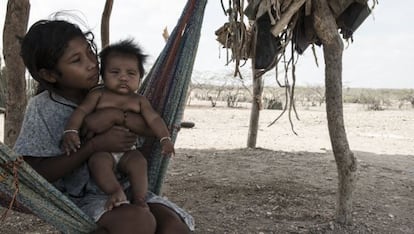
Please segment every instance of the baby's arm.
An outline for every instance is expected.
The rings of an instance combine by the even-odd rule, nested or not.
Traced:
[[[123,113],[123,122],[125,127],[131,131],[139,135],[143,136],[147,136],[151,137],[155,136],[152,129],[148,125],[143,117],[141,113],[137,113],[132,111],[127,111]]]
[[[174,146],[171,140],[169,131],[164,121],[158,113],[154,110],[149,102],[145,97],[141,96],[139,98],[141,112],[145,120],[148,125],[152,130],[155,136],[157,136],[160,140],[160,142],[162,146],[162,153],[165,154],[175,153]]]
[[[84,100],[75,110],[70,117],[65,127],[63,139],[63,147],[67,154],[69,155],[71,151],[76,152],[80,145],[79,130],[86,115],[90,114],[94,110],[97,103],[101,94],[99,89],[94,91],[90,92]]]

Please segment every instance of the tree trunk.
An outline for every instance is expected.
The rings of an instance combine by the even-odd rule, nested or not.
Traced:
[[[109,43],[110,39],[109,33],[110,17],[112,11],[113,1],[114,0],[106,0],[105,7],[104,5],[104,10],[102,14],[101,23],[101,46],[102,48],[106,47]]]
[[[248,136],[247,147],[250,148],[255,148],[256,146],[257,137],[258,133],[258,126],[262,100],[263,86],[262,77],[256,77],[256,69],[253,68],[253,98],[252,102],[250,119]],[[252,67],[254,67],[254,60],[252,63]]]
[[[5,128],[4,143],[10,147],[13,146],[20,131],[21,125],[24,115],[25,109],[27,102],[25,72],[25,67],[20,55],[20,44],[18,38],[23,37],[27,29],[30,9],[30,4],[29,0],[22,0],[18,1],[10,0],[8,2],[3,34],[3,50],[5,65],[5,74],[8,86],[8,91],[6,101]]]
[[[318,36],[322,41],[324,54],[325,66],[326,105],[328,126],[331,142],[337,166],[338,174],[338,192],[336,216],[337,223],[345,224],[352,224],[352,198],[356,180],[357,163],[353,153],[349,147],[344,124],[342,94],[342,62],[343,42],[338,32],[336,22],[326,0],[313,0],[314,13],[314,26]]]

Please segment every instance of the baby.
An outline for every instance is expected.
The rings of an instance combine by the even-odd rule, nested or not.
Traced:
[[[153,132],[160,140],[163,154],[174,154],[174,146],[171,140],[169,131],[165,123],[158,113],[153,109],[149,101],[143,96],[136,93],[144,73],[143,65],[146,57],[142,52],[141,48],[131,40],[122,40],[103,49],[99,55],[101,60],[101,73],[104,84],[91,90],[85,100],[75,110],[68,121],[64,131],[63,146],[67,154],[78,149],[81,143],[79,135],[79,130],[85,117],[93,111],[104,108],[120,108],[125,114],[129,111],[141,114]],[[145,200],[148,187],[147,174],[147,163],[145,157],[134,147],[126,152],[102,152],[96,153],[89,158],[88,165],[92,176],[101,190],[110,196],[106,204],[106,209],[110,210],[114,207],[128,202],[127,198],[120,183],[117,178],[115,171],[118,171],[127,175],[132,187],[132,203],[142,206],[147,207]]]

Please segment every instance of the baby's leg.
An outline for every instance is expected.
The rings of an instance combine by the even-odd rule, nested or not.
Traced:
[[[129,179],[131,185],[132,191],[132,202],[137,205],[147,207],[145,200],[146,195],[148,190],[147,167],[147,162],[144,156],[137,150],[132,150],[125,153],[120,160],[118,166],[119,170],[127,175]]]
[[[110,210],[114,207],[124,203],[128,202],[125,194],[122,187],[118,181],[115,175],[114,170],[114,159],[111,153],[105,152],[100,152],[92,155],[88,161],[88,165],[92,176],[101,190],[110,196],[105,206],[106,209]]]

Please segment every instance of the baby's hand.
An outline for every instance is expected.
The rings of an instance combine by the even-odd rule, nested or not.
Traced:
[[[63,148],[68,156],[72,151],[75,152],[80,148],[80,144],[81,144],[79,136],[77,131],[75,130],[69,131],[67,129],[64,133],[63,140]]]
[[[161,142],[162,148],[162,152],[160,152],[164,155],[168,155],[173,154],[170,156],[174,156],[175,152],[174,146],[171,140],[170,139],[169,137],[168,139],[162,140]]]

